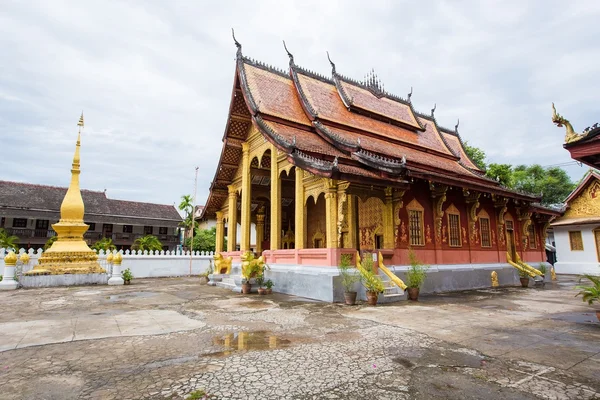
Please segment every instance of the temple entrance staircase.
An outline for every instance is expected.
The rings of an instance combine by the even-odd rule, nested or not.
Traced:
[[[219,287],[228,289],[233,290],[236,286],[234,279],[235,278],[230,275],[223,275],[223,277],[221,281],[216,281],[216,286]]]
[[[388,276],[381,272],[380,271],[379,275],[381,279],[384,286],[384,291],[383,296],[386,300],[391,302],[394,301],[404,300],[406,296],[405,295],[404,290],[400,289]]]
[[[517,253],[514,262],[511,256],[507,251],[507,260],[509,264],[518,270],[525,273],[531,277],[534,281],[534,285],[545,285],[545,277],[540,271],[526,263],[522,261]]]

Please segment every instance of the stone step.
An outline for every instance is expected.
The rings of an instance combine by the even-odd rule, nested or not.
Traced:
[[[383,297],[391,299],[394,298],[400,298],[404,296],[404,293],[398,293],[394,294],[384,294]]]

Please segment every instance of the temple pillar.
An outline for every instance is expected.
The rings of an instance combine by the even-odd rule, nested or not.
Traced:
[[[236,251],[237,239],[237,191],[234,185],[229,185],[228,188],[229,192],[228,199],[228,236],[227,251],[230,252]]]
[[[348,194],[347,197],[347,209],[348,239],[345,248],[358,249],[357,242],[357,217],[356,196]]]
[[[393,212],[394,214],[393,199],[393,190],[390,186],[385,189],[385,197],[383,219],[384,228],[383,247],[385,249],[392,249],[395,247],[394,238],[394,221],[395,223]]]
[[[270,193],[271,197],[270,218],[271,229],[270,234],[270,250],[276,250],[281,248],[281,234],[282,230],[281,221],[281,186],[280,173],[277,160],[278,156],[278,151],[273,144],[271,147],[271,189]]]
[[[216,236],[215,249],[215,253],[219,253],[223,251],[224,237],[223,214],[225,214],[221,211],[217,211],[216,214]]]
[[[256,214],[256,252],[259,256],[263,253],[262,243],[264,239],[264,224],[265,218],[264,207]]]
[[[251,177],[249,153],[249,144],[245,142],[242,145],[243,158],[242,159],[242,185],[241,208],[241,238],[240,249],[242,253],[250,250],[251,226]]]
[[[435,258],[435,262],[438,264],[443,263],[442,240],[442,221],[444,214],[443,207],[446,197],[447,186],[442,184],[429,183],[432,202],[432,208],[434,220],[434,236]]]
[[[295,170],[295,249],[305,249],[306,235],[305,212],[304,186],[303,181],[304,172],[300,168],[296,167]]]
[[[325,195],[326,219],[326,248],[339,248],[338,239],[337,224],[338,218],[337,185],[334,180],[329,179],[328,182],[328,189]]]

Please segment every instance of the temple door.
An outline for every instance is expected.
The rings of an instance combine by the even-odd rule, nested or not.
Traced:
[[[516,259],[516,251],[514,237],[514,233],[513,229],[507,226],[506,232],[507,246],[507,251],[513,261],[517,260]],[[506,221],[509,222],[511,221]]]

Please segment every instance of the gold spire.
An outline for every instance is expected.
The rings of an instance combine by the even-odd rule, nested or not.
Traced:
[[[80,165],[80,149],[81,131],[84,125],[83,112],[78,122],[79,130],[71,171],[71,182],[61,205],[59,222],[52,225],[58,237],[51,247],[43,253],[39,260],[39,264],[26,274],[28,275],[47,274],[73,274],[104,273],[105,271],[97,262],[98,256],[95,251],[91,250],[85,241],[83,235],[90,227],[84,223],[84,205],[79,185]]]

